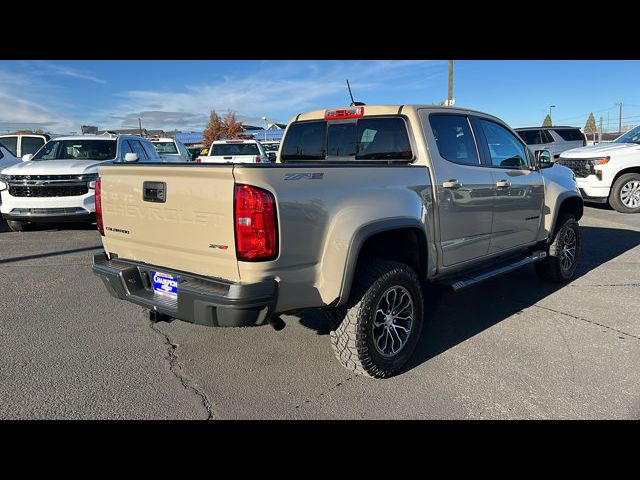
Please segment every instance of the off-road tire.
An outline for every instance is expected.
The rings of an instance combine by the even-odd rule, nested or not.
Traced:
[[[538,276],[543,280],[556,283],[563,283],[572,279],[575,273],[580,254],[581,241],[579,224],[571,214],[565,213],[561,213],[558,218],[556,228],[552,242],[548,248],[547,257],[543,260],[535,264],[535,269]],[[569,269],[562,266],[562,254],[568,235],[566,230],[572,229],[575,236],[575,253],[573,261]]]
[[[614,183],[611,190],[609,198],[609,203],[612,208],[621,213],[640,213],[640,205],[634,208],[632,208],[624,204],[621,197],[623,187],[630,182],[640,182],[640,174],[636,173],[628,173],[620,176]]]
[[[375,378],[387,378],[398,372],[406,363],[413,353],[419,340],[423,323],[424,301],[420,283],[414,271],[407,264],[383,260],[366,260],[359,267],[356,273],[349,301],[346,306],[327,313],[335,327],[330,333],[333,350],[338,360],[348,369],[358,374]],[[377,307],[384,293],[395,286],[402,287],[408,294],[413,304],[413,322],[403,347],[394,356],[386,357],[379,353],[374,345],[374,329],[373,324]]]
[[[10,229],[15,232],[23,232],[27,230],[29,225],[28,222],[9,220],[7,220],[7,223]]]

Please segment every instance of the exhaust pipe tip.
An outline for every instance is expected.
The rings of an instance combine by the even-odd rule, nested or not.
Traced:
[[[285,328],[286,327],[286,323],[282,320],[281,316],[277,316],[273,315],[269,320],[269,323],[274,330],[279,331]]]

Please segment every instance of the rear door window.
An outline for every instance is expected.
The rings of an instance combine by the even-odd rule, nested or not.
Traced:
[[[584,139],[583,134],[577,129],[554,129],[554,132],[558,134],[563,140],[568,141],[583,141]]]
[[[17,136],[11,136],[13,137],[8,137],[0,138],[0,145],[4,146],[13,156],[17,156]]]
[[[525,130],[523,131],[518,131],[516,132],[524,141],[527,145],[537,145],[548,142],[546,132],[542,130]]]
[[[467,117],[463,115],[434,114],[429,116],[429,120],[440,156],[454,163],[465,165],[473,165],[477,166],[480,164],[475,143]]]
[[[22,137],[21,141],[22,143],[22,147],[21,149],[22,155],[31,154],[35,154],[42,146],[45,142],[43,138],[35,137]]]

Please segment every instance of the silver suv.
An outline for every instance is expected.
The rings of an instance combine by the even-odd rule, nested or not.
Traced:
[[[583,147],[587,145],[586,137],[577,127],[561,126],[553,126],[551,127],[537,127],[517,128],[515,130],[528,146],[535,150],[549,150],[552,155],[553,162],[557,160],[562,152],[575,148]]]

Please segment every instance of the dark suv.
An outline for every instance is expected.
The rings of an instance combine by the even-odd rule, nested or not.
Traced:
[[[577,127],[561,126],[554,126],[550,127],[537,127],[517,128],[515,130],[528,146],[535,150],[550,150],[553,160],[557,160],[562,152],[568,150],[575,148],[582,147],[587,145],[586,137]]]

